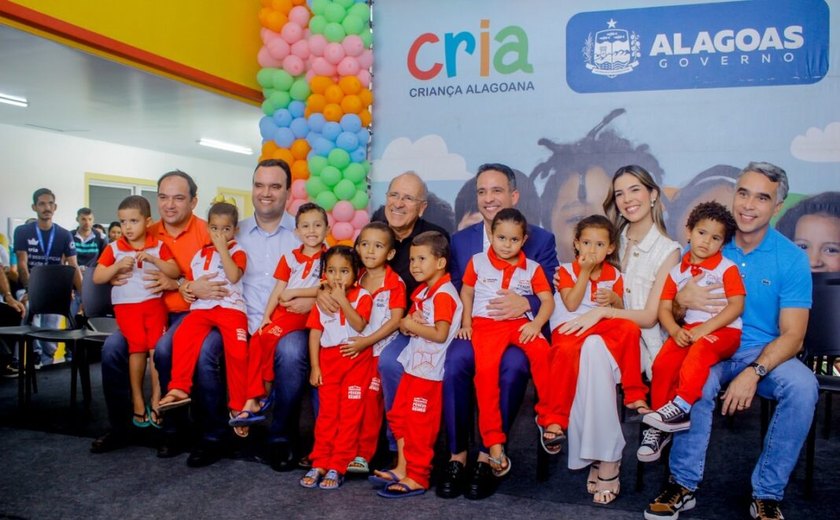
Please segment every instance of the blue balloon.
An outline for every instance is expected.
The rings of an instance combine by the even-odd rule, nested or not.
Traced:
[[[336,140],[336,146],[347,151],[347,152],[351,152],[357,148],[359,144],[356,134],[349,132],[344,131],[338,136]]]
[[[315,113],[310,115],[308,119],[308,123],[311,130],[317,132],[322,132],[324,126],[326,122],[325,117],[320,113]]]
[[[290,125],[290,129],[294,134],[296,138],[304,138],[309,134],[310,130],[308,123],[306,119],[302,117],[298,117],[293,120]]]
[[[278,128],[274,136],[274,140],[277,145],[282,148],[290,148],[292,144],[295,139],[293,132],[288,128]]]
[[[273,120],[277,127],[288,127],[291,122],[293,118],[289,110],[284,108],[276,111],[273,116]]]
[[[326,138],[334,142],[342,131],[341,127],[338,123],[334,122],[327,122],[324,127],[321,133]]]
[[[352,162],[362,163],[367,157],[367,153],[366,146],[360,146],[353,150],[350,155]]]
[[[370,140],[370,133],[367,128],[363,128],[356,133],[356,134],[359,145],[365,146]]]
[[[318,155],[325,157],[328,156],[329,152],[334,148],[334,143],[328,139],[320,136],[312,146],[312,150]]]
[[[286,109],[291,113],[291,115],[296,118],[299,117],[303,117],[305,112],[305,102],[298,100],[293,100]]]
[[[268,140],[272,139],[277,129],[277,127],[272,118],[267,116],[265,116],[260,119],[259,126],[261,136],[263,140]]]
[[[310,146],[310,150],[314,146],[317,139],[321,137],[319,133],[318,132],[310,131],[305,138],[307,142]]]
[[[350,113],[342,116],[340,123],[342,129],[346,131],[355,133],[359,131],[362,127],[361,119],[355,114]]]

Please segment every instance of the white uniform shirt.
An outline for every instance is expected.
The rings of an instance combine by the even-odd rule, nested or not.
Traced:
[[[213,245],[207,245],[197,252],[191,263],[191,281],[207,274],[216,273],[209,281],[223,281],[228,292],[226,296],[220,300],[198,299],[191,304],[190,310],[209,309],[219,306],[230,309],[246,312],[246,306],[243,294],[243,277],[236,283],[231,283],[226,277],[221,257]],[[245,252],[236,242],[232,241],[228,245],[230,255],[234,262],[244,273],[246,269],[247,258]]]
[[[347,344],[350,337],[362,335],[349,324],[341,308],[334,314],[323,312],[316,304],[312,310],[307,321],[307,328],[321,330],[322,334],[320,344],[322,348],[330,348]],[[372,299],[369,293],[363,288],[356,286],[347,293],[347,297],[355,311],[367,322],[370,318],[372,303]]]
[[[486,252],[475,254],[467,265],[462,280],[464,284],[474,287],[474,294],[472,316],[491,318],[488,307],[491,300],[498,297],[498,291],[502,289],[508,289],[521,296],[527,296],[552,290],[539,263],[525,257],[524,253],[520,252],[517,264],[513,265],[506,261],[498,258],[492,248]],[[533,315],[529,312],[524,315],[533,320]]]
[[[621,273],[611,265],[605,262],[603,263],[599,280],[595,282],[591,281],[587,283],[585,292],[580,304],[575,311],[569,311],[562,300],[560,289],[573,288],[578,279],[580,270],[578,264],[574,262],[561,264],[559,268],[560,279],[554,295],[555,307],[549,321],[552,332],[564,323],[580,316],[599,305],[594,300],[594,295],[598,289],[611,289],[621,298],[623,291],[623,279]]]
[[[153,293],[145,286],[149,282],[143,279],[145,273],[160,271],[152,262],[141,262],[137,261],[134,265],[126,284],[112,287],[111,298],[113,304],[126,304],[137,303],[161,297],[163,293]],[[137,252],[142,251],[166,261],[174,258],[169,248],[151,234],[147,232],[145,245],[139,251],[132,247],[124,236],[116,241],[110,243],[103,251],[98,260],[99,265],[111,266],[127,257],[135,258]]]
[[[368,336],[374,333],[392,318],[392,308],[405,309],[406,294],[405,284],[401,278],[391,267],[386,265],[386,271],[382,287],[372,293],[372,308],[369,321],[361,335]],[[378,357],[387,345],[398,335],[400,331],[396,330],[372,346],[374,357]]]

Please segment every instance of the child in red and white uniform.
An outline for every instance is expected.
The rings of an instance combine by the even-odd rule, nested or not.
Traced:
[[[539,263],[526,258],[521,249],[527,237],[527,223],[522,213],[512,207],[498,211],[491,224],[491,246],[488,251],[475,254],[466,266],[461,294],[464,309],[462,327],[458,334],[462,339],[471,339],[475,353],[475,375],[476,397],[479,414],[479,430],[484,444],[488,449],[491,465],[496,476],[500,477],[508,473],[512,464],[503,447],[506,439],[502,424],[499,400],[499,371],[502,355],[510,344],[519,346],[527,355],[539,399],[535,406],[542,443],[550,453],[560,428],[549,388],[549,344],[540,331],[551,315],[554,306],[551,287]],[[541,301],[540,309],[536,317],[529,313],[513,319],[497,320],[492,317],[488,308],[490,301],[497,296],[500,290],[509,290],[522,296],[535,294]]]
[[[125,284],[112,287],[111,295],[116,321],[129,346],[129,371],[133,412],[132,424],[141,428],[151,426],[159,428],[161,424],[156,411],[161,393],[157,371],[154,366],[153,357],[155,345],[166,330],[168,313],[160,293],[153,293],[146,288],[145,273],[154,270],[160,270],[169,277],[177,279],[180,275],[180,271],[169,248],[146,230],[151,224],[151,210],[149,202],[142,196],[129,196],[121,202],[118,208],[118,217],[122,231],[122,237],[111,243],[103,250],[93,275],[93,281],[98,284],[108,283],[118,275],[124,273],[131,273]],[[151,383],[152,387],[150,405],[145,404],[143,386],[147,356],[150,361]]]
[[[296,298],[314,298],[317,294],[321,271],[320,259],[325,249],[324,243],[329,229],[327,214],[323,208],[311,202],[301,205],[295,218],[296,234],[302,242],[301,246],[281,256],[274,273],[276,283],[268,300],[261,325],[250,341],[248,369],[248,398],[243,409],[244,413],[230,421],[231,426],[243,426],[264,420],[264,413],[267,408],[264,398],[270,393],[275,376],[274,371],[275,348],[279,340],[289,333],[305,329],[309,313],[302,314],[289,311],[284,304]]]
[[[221,334],[224,348],[225,366],[230,410],[232,418],[240,414],[246,400],[247,346],[247,319],[241,279],[246,267],[246,253],[234,240],[238,221],[238,212],[236,206],[223,202],[212,204],[208,214],[208,227],[212,242],[197,252],[191,263],[191,272],[187,274],[188,283],[208,274],[215,275],[209,280],[225,282],[226,296],[219,300],[209,300],[197,299],[191,302],[190,312],[183,320],[173,338],[173,356],[172,377],[167,395],[160,401],[159,411],[165,411],[189,403],[194,371],[203,341],[212,328],[217,328]],[[238,427],[233,430],[241,437],[248,436],[248,427]]]
[[[444,363],[447,348],[459,329],[463,306],[446,270],[450,251],[447,238],[439,232],[429,231],[414,236],[410,248],[410,272],[419,284],[412,296],[412,306],[409,314],[400,321],[400,330],[411,337],[409,343],[397,358],[406,370],[400,381],[392,408],[387,414],[388,421],[397,441],[398,453],[397,465],[392,470],[377,471],[370,478],[371,482],[384,486],[377,494],[387,498],[397,498],[422,494],[429,486],[435,443],[441,422]]]
[[[641,461],[657,460],[662,447],[670,440],[667,434],[688,429],[690,425],[689,415],[692,406],[700,397],[712,365],[729,358],[736,352],[740,344],[742,324],[740,317],[744,307],[745,288],[737,267],[733,262],[722,256],[720,249],[734,236],[736,225],[734,218],[724,206],[716,202],[705,202],[697,205],[688,216],[687,227],[690,249],[683,257],[682,262],[671,270],[662,291],[659,307],[659,321],[670,336],[654,360],[651,385],[651,402],[655,411],[644,416],[643,422],[653,427],[647,431],[636,455]],[[728,304],[716,314],[690,309],[686,312],[684,325],[680,326],[673,317],[673,301],[678,291],[689,281],[701,274],[698,286],[723,285],[712,294],[724,294]]]
[[[372,301],[370,294],[356,283],[361,269],[361,262],[355,250],[348,246],[339,245],[331,248],[322,256],[322,271],[331,296],[340,308],[336,313],[328,313],[316,305],[312,310],[306,325],[310,329],[309,348],[311,370],[309,383],[318,388],[319,409],[315,423],[315,439],[310,458],[313,466],[298,482],[305,488],[337,489],[342,484],[345,470],[356,454],[364,404],[364,397],[372,363],[371,349],[365,349],[358,353],[349,353],[341,348],[365,329],[371,313]]]
[[[394,257],[396,240],[393,230],[387,224],[380,222],[371,222],[362,229],[356,241],[355,247],[364,267],[359,284],[372,295],[373,304],[370,319],[367,326],[360,337],[352,338],[350,342],[340,348],[347,354],[355,354],[372,346],[373,361],[364,402],[363,417],[356,456],[347,467],[347,472],[369,474],[368,463],[375,454],[385,410],[381,381],[378,369],[378,358],[385,347],[398,335],[399,323],[405,314],[406,294],[405,284],[399,275],[386,263]]]
[[[592,215],[581,220],[576,226],[574,246],[577,259],[570,263],[561,264],[558,270],[559,278],[555,295],[555,309],[550,320],[553,350],[551,362],[552,378],[557,394],[562,429],[568,428],[570,410],[576,393],[580,354],[583,343],[590,335],[600,336],[621,370],[621,382],[627,408],[647,410],[646,401],[647,388],[641,380],[640,328],[629,320],[612,318],[600,321],[580,335],[559,333],[559,329],[569,321],[575,329],[579,328],[575,320],[595,307],[610,307],[623,310],[623,279],[620,272],[611,262],[615,261],[614,227],[607,218],[600,215]]]

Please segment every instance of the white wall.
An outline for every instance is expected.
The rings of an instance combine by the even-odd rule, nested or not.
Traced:
[[[0,124],[0,220],[0,231],[6,234],[7,218],[12,217],[25,219],[34,216],[31,206],[31,195],[37,188],[46,187],[56,193],[57,212],[53,220],[69,230],[75,228],[76,210],[84,205],[85,197],[84,176],[86,172],[155,180],[164,173],[177,168],[189,173],[199,186],[197,213],[203,215],[218,186],[249,190],[252,170],[235,165],[157,152],[150,150],[114,144],[51,132]],[[96,215],[97,221],[104,223],[114,220],[113,216]]]

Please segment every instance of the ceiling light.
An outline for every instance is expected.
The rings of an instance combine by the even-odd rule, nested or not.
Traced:
[[[26,98],[0,93],[0,103],[3,103],[15,106],[22,107],[28,107],[28,101]]]
[[[198,142],[199,145],[236,153],[247,155],[253,155],[253,150],[249,147],[233,144],[211,139],[201,138]]]

